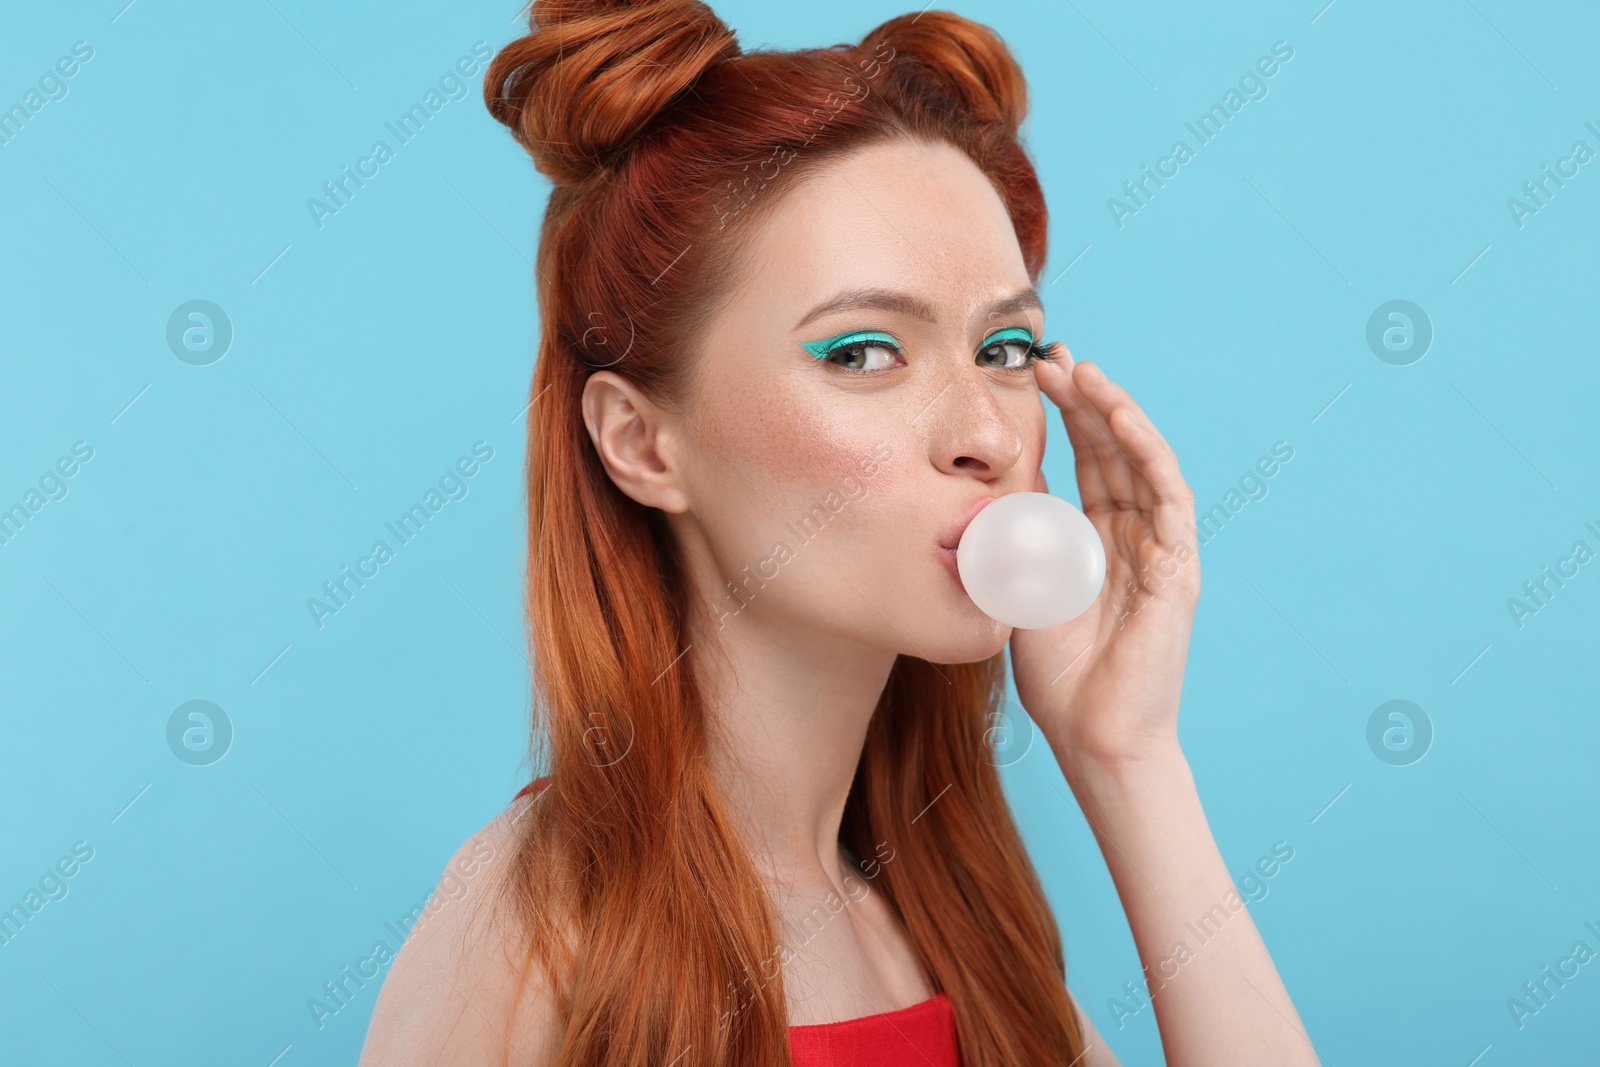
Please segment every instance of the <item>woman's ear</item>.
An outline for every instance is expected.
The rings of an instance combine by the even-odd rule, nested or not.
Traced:
[[[682,417],[657,405],[626,377],[604,370],[592,373],[585,384],[581,402],[583,421],[605,471],[619,490],[639,503],[671,513],[687,511],[687,500],[681,480],[679,441]]]

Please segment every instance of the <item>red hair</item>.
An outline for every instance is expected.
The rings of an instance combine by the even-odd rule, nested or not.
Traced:
[[[867,145],[898,139],[952,143],[988,176],[1008,210],[1029,276],[1036,284],[1045,259],[1047,215],[1036,173],[1017,136],[1027,105],[1024,77],[1003,41],[989,28],[942,10],[891,18],[854,46],[742,53],[731,29],[695,0],[535,0],[528,33],[501,49],[485,75],[485,100],[552,182],[537,255],[540,343],[532,387],[526,467],[529,537],[527,605],[535,668],[534,763],[546,747],[551,784],[519,826],[509,898],[522,933],[523,982],[538,961],[557,997],[559,1064],[589,1067],[679,1063],[787,1066],[789,1051],[777,916],[704,760],[709,710],[685,649],[689,598],[679,557],[661,515],[618,491],[603,469],[580,414],[585,380],[607,367],[669,405],[693,384],[692,341],[732,282],[756,219],[808,170]],[[883,856],[874,881],[902,922],[934,987],[950,995],[965,1067],[1070,1064],[1083,1050],[1057,926],[1007,806],[988,738],[1006,684],[1003,653],[977,663],[940,666],[901,654],[877,706],[843,816],[840,840],[860,857]]]

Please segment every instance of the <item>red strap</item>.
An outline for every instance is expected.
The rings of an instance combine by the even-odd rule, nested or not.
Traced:
[[[550,780],[550,776],[541,776],[528,785],[522,788],[513,799],[519,799],[523,796],[543,788]]]
[[[942,991],[930,999],[902,1009],[837,1022],[795,1026],[789,1029],[792,1063],[799,1067],[959,1067],[961,1060],[952,1007]]]

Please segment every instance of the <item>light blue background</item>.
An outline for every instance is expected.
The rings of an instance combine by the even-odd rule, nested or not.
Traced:
[[[10,906],[80,839],[95,855],[0,953],[6,1063],[314,1065],[354,1062],[378,987],[374,981],[319,1031],[305,1003],[430,892],[448,855],[524,784],[529,672],[521,647],[523,419],[535,334],[530,261],[547,185],[481,103],[481,72],[321,230],[305,206],[479,40],[495,49],[521,31],[513,3],[312,4],[306,0],[102,0],[78,5],[5,5],[0,107],[10,107],[79,39],[95,56],[0,152],[3,378],[0,400],[0,506],[10,506],[81,438],[95,455],[0,553],[2,906]],[[1252,910],[1316,1046],[1331,1065],[1593,1063],[1600,1036],[1600,963],[1590,963],[1519,1031],[1505,1002],[1600,925],[1596,647],[1600,565],[1592,562],[1519,630],[1506,602],[1581,539],[1600,550],[1596,428],[1600,161],[1591,162],[1519,229],[1506,202],[1581,139],[1600,151],[1600,16],[1576,0],[1122,5],[1067,1],[956,4],[1009,40],[1031,82],[1030,140],[1053,214],[1044,288],[1052,332],[1126,384],[1173,443],[1202,508],[1218,502],[1278,440],[1295,454],[1209,544],[1181,719],[1183,741],[1229,869],[1242,872],[1280,840],[1296,850]],[[1159,1035],[1148,1008],[1119,1026],[1109,1004],[1140,966],[1102,858],[1042,744],[1006,770],[1008,790],[1065,932],[1071,986],[1126,1065],[1159,1063]],[[320,631],[304,605],[479,440],[495,450],[469,487]],[[786,4],[718,3],[745,48],[852,41],[910,5],[867,0]],[[1295,56],[1120,230],[1106,204],[1176,139],[1278,40]],[[203,768],[174,759],[163,733],[171,711],[192,698],[219,703],[237,731],[225,759]],[[221,304],[237,334],[220,363],[191,367],[166,348],[167,317],[192,298]],[[1392,367],[1366,346],[1367,317],[1391,298],[1419,303],[1437,334],[1421,362]],[[1422,706],[1436,734],[1421,762],[1392,767],[1367,748],[1367,717],[1397,697]],[[1054,426],[1048,470],[1055,493],[1077,499],[1065,433]]]

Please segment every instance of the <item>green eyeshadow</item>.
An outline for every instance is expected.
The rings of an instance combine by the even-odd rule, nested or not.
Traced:
[[[872,341],[883,342],[898,351],[900,346],[890,335],[877,331],[854,331],[813,342],[800,342],[801,346],[807,350],[816,358],[823,359],[833,350],[848,344],[864,341]]]
[[[1032,343],[1034,339],[1030,331],[1023,328],[1006,328],[995,333],[986,338],[980,346],[982,348],[1005,341],[1020,340]]]

